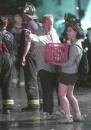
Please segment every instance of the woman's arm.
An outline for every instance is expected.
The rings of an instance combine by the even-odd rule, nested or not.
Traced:
[[[53,63],[56,65],[63,66],[67,67],[65,66],[70,66],[74,65],[74,61],[75,61],[78,54],[78,52],[77,47],[71,46],[73,47],[69,48],[69,53],[68,60],[64,63]]]

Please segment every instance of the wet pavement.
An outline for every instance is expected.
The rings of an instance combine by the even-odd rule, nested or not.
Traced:
[[[72,124],[58,124],[58,121],[56,119],[50,120],[41,120],[40,117],[40,113],[38,112],[21,112],[21,108],[25,107],[27,105],[27,101],[26,96],[24,85],[17,87],[13,84],[14,85],[10,88],[11,90],[11,94],[12,96],[15,100],[15,111],[8,115],[2,114],[2,112],[0,112],[0,130],[91,130],[91,88],[89,87],[79,87],[76,89],[75,90],[75,94],[77,97],[79,102],[80,108],[82,113],[87,115],[87,117],[85,121],[83,122],[75,122]],[[57,106],[58,106],[56,93],[54,91],[54,111],[57,110]],[[0,96],[0,110],[2,107],[1,103],[2,105],[1,93]]]

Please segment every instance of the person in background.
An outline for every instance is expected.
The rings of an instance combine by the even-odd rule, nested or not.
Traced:
[[[12,96],[10,91],[12,76],[12,64],[13,66],[12,62],[13,64],[11,53],[13,45],[14,39],[14,38],[11,32],[9,30],[8,32],[9,23],[9,19],[8,15],[1,15],[0,18],[0,83],[2,98],[2,113],[5,114],[10,114],[10,113],[14,108],[14,99],[10,96]]]
[[[84,37],[84,33],[80,25],[78,24],[80,23],[76,23],[76,21],[72,22],[68,22],[66,25],[66,31],[67,37],[70,41],[71,45],[70,46],[69,53],[69,57],[67,62],[63,63],[64,64],[59,63],[59,72],[58,81],[59,85],[58,86],[58,90],[60,102],[63,108],[65,115],[63,119],[59,119],[58,122],[61,123],[73,123],[73,121],[83,121],[84,119],[83,115],[81,113],[78,102],[77,98],[74,95],[74,87],[78,79],[78,66],[80,62],[82,55],[82,50],[77,46],[80,46],[83,50],[82,46],[82,42]],[[70,105],[71,105],[73,109],[75,114],[74,117],[72,115],[70,109]]]
[[[55,87],[56,89],[56,75],[55,66],[51,64],[46,63],[44,57],[44,45],[50,43],[60,43],[59,36],[58,36],[56,31],[53,26],[53,24],[54,20],[53,15],[49,14],[45,14],[42,19],[42,26],[41,28],[36,30],[36,34],[33,34],[31,31],[27,30],[26,30],[25,34],[27,43],[26,46],[25,50],[22,57],[22,63],[23,65],[26,61],[27,53],[29,49],[30,47],[31,49],[31,43],[34,42],[33,45],[34,43],[36,57],[36,61],[38,69],[38,76],[39,76],[42,89],[43,95],[43,118],[47,119],[51,119],[53,112],[53,91]]]
[[[83,48],[86,49],[87,49],[87,55],[89,67],[89,70],[87,78],[86,85],[89,85],[87,86],[91,85],[91,28],[88,28],[87,31],[86,38],[83,43]]]
[[[15,71],[17,75],[16,79],[17,78],[18,79],[17,84],[17,86],[20,86],[21,76],[23,73],[22,67],[21,67],[19,59],[20,55],[19,53],[20,49],[19,51],[21,44],[21,36],[23,29],[23,19],[21,15],[22,14],[17,14],[15,15],[14,16],[14,21],[13,26],[11,30],[11,31],[14,36],[14,42],[13,51],[14,65]],[[15,80],[15,73],[13,77]]]

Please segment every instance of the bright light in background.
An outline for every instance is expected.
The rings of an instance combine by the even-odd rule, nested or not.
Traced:
[[[56,28],[59,35],[64,31],[64,24],[65,20],[63,19],[61,20],[59,20],[55,21],[55,28]]]
[[[83,29],[85,30],[90,27],[91,27],[91,20],[87,19],[83,20],[82,19],[81,24]]]
[[[89,0],[87,10],[85,11],[85,15],[83,19],[81,20],[82,28],[85,30],[90,27],[91,27],[91,0]]]
[[[54,26],[57,30],[58,35],[60,36],[60,35],[64,30],[64,26],[65,20],[63,19],[59,20],[55,20],[54,25]]]
[[[59,27],[60,26],[66,21],[63,19],[61,20],[59,20],[55,22],[55,25]]]

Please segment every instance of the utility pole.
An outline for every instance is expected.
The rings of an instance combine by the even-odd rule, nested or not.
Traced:
[[[81,1],[79,0],[77,0],[77,15],[79,20],[81,20],[81,19],[84,15],[84,10],[81,9]]]
[[[80,0],[77,0],[77,15],[79,20],[80,18],[80,12],[81,8],[80,4]]]

